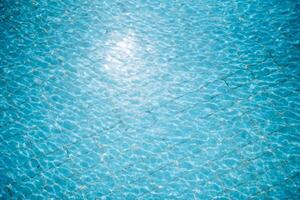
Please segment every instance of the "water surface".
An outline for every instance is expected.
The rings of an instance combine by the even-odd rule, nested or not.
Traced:
[[[299,199],[300,107],[299,87],[300,83],[299,52],[299,1],[228,0],[224,1],[206,0],[166,0],[162,1],[144,0],[66,0],[62,1],[46,0],[1,0],[0,5],[0,161],[0,199],[11,199],[196,199]]]

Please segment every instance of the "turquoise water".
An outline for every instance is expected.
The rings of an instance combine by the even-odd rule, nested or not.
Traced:
[[[1,0],[0,5],[0,158],[0,199],[99,199],[103,200],[126,199],[200,199],[300,199],[300,98],[299,94],[300,80],[300,55],[299,14],[300,2],[296,0],[228,0],[224,1],[208,0],[166,0],[162,1],[144,0],[129,1],[105,0]]]

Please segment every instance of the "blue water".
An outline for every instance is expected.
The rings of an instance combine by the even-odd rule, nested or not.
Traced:
[[[103,200],[128,199],[179,199],[183,200],[196,199],[300,199],[300,69],[299,65],[300,57],[300,2],[296,0],[229,0],[222,1],[210,0],[128,0],[1,0],[0,5],[0,194],[0,199],[99,199]]]

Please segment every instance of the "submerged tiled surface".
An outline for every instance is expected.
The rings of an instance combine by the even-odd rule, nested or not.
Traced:
[[[139,0],[135,1],[99,0],[19,0],[13,1],[5,0],[0,2],[0,65],[1,84],[0,149],[0,183],[1,199],[214,199],[300,199],[299,155],[300,105],[299,88],[300,84],[299,51],[299,4],[295,1],[230,0],[226,1],[204,0],[187,1],[181,0],[167,1]]]

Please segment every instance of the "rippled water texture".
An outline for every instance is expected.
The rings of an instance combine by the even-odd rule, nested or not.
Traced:
[[[0,109],[0,199],[99,199],[103,200],[146,199],[178,199],[182,200],[197,199],[300,199],[300,99],[299,95],[300,79],[300,26],[300,2],[296,0],[227,0],[223,1],[209,0],[123,0],[0,0]]]

